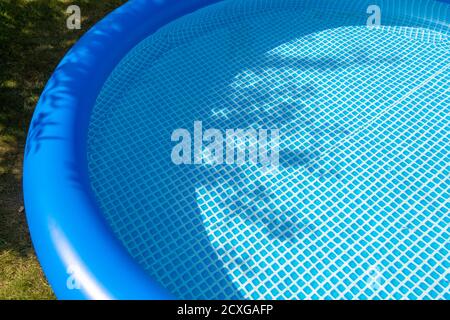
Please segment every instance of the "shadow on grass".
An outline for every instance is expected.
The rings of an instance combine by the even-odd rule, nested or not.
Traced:
[[[70,2],[61,0],[0,0],[0,7],[0,271],[21,263],[17,260],[4,258],[8,252],[18,259],[25,259],[37,265],[29,267],[29,272],[38,272],[38,268],[29,237],[23,206],[21,181],[23,153],[27,131],[35,105],[48,79],[60,60],[77,39],[92,25],[111,10],[126,2],[125,0],[98,1],[94,0],[77,0],[82,12],[82,30],[67,30],[66,25],[66,9]],[[40,292],[38,287],[33,289],[33,285],[44,285],[44,281],[30,283],[28,286],[18,288],[19,293],[12,293],[11,297],[26,298],[37,298],[31,292]],[[4,296],[1,292],[6,285],[1,281],[6,281],[0,277],[0,296]],[[42,278],[42,274],[35,276]]]

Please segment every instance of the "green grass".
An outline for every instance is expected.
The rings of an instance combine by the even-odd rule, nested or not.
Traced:
[[[110,11],[126,1],[122,0],[80,0],[74,1],[52,0],[0,0],[0,299],[55,299],[52,291],[47,283],[34,254],[27,228],[23,203],[21,183],[23,152],[27,129],[35,106],[46,82],[60,60],[67,51],[88,28]],[[66,9],[69,4],[78,4],[82,12],[82,29],[73,31],[66,28]]]

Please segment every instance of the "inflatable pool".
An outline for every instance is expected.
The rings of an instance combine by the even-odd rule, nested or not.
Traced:
[[[58,298],[67,299],[449,299],[450,56],[450,5],[441,1],[227,0],[153,1],[133,0],[120,7],[91,29],[65,56],[50,79],[40,99],[30,126],[25,153],[23,182],[26,211],[34,246],[46,275]]]

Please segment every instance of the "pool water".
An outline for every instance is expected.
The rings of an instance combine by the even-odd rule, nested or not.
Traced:
[[[98,203],[111,228],[133,257],[148,273],[179,298],[192,299],[245,298],[268,299],[387,299],[449,298],[449,203],[450,37],[443,31],[391,18],[375,29],[365,26],[367,15],[364,7],[335,7],[303,6],[297,1],[227,1],[204,9],[171,23],[143,41],[128,54],[112,73],[96,102],[89,127],[89,173]],[[280,166],[269,170],[256,164],[234,165],[175,165],[171,160],[171,133],[178,128],[192,129],[194,121],[203,121],[203,127],[222,129],[247,128],[280,130]]]

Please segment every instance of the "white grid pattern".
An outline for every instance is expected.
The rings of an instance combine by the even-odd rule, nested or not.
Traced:
[[[450,63],[448,34],[423,28],[389,26],[376,29],[338,26],[357,24],[360,18],[329,8],[327,23],[323,19],[323,11],[313,8],[272,7],[259,0],[254,7],[250,2],[224,14],[225,4],[189,16],[163,29],[137,46],[117,68],[103,89],[92,116],[89,135],[89,162],[92,184],[100,205],[113,229],[132,255],[155,278],[181,298],[325,299],[332,298],[359,299],[404,299],[449,298],[449,200],[449,75]],[[174,167],[170,162],[170,133],[178,127],[191,128],[194,120],[203,120],[208,127],[233,128],[245,126],[282,129],[282,166],[278,171],[263,171],[256,167]]]

